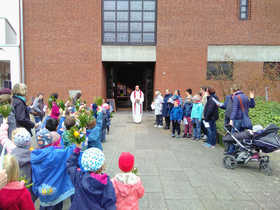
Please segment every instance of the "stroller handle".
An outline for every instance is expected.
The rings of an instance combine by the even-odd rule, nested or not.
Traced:
[[[231,133],[231,129],[234,129],[234,131],[239,133],[240,131],[232,125],[228,124],[225,124],[224,126],[224,130],[225,130],[230,133]]]

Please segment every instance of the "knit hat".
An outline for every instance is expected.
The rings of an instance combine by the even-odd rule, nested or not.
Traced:
[[[22,148],[26,148],[30,147],[31,139],[31,135],[25,128],[21,127],[22,128],[17,128],[13,133],[13,141],[16,146]]]
[[[131,153],[127,152],[122,152],[119,158],[119,168],[124,172],[130,172],[134,167],[134,157]]]
[[[87,171],[94,172],[98,171],[104,164],[105,160],[105,158],[104,154],[100,149],[92,147],[84,151],[81,158],[81,166],[83,171]]]
[[[53,139],[52,135],[51,135],[50,131],[45,128],[44,128],[40,130],[39,130],[36,135],[37,139],[37,143],[40,148],[44,147],[51,144]]]

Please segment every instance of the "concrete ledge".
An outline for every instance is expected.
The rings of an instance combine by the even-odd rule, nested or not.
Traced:
[[[103,45],[102,48],[102,61],[126,62],[155,62],[156,60],[156,47],[154,46],[107,46]]]
[[[225,45],[223,46],[208,46],[208,61],[224,61],[251,62],[280,62],[280,46],[266,46],[254,45],[256,46],[248,45],[249,46],[243,45]]]

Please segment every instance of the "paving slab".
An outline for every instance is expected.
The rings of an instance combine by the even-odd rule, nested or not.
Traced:
[[[203,142],[195,142],[189,139],[181,139],[172,138],[170,131],[153,127],[154,120],[154,114],[148,113],[144,113],[142,124],[134,124],[132,121],[131,112],[122,111],[114,114],[112,121],[112,126],[110,133],[107,137],[107,142],[103,144],[106,161],[106,172],[112,177],[119,172],[118,163],[118,158],[121,152],[126,151],[132,152],[135,156],[135,166],[137,167],[145,189],[145,196],[140,200],[139,205],[141,210],[184,210],[192,209],[197,210],[226,210],[230,209],[239,210],[262,209],[269,210],[280,209],[280,203],[279,199],[280,191],[280,153],[271,155],[273,171],[273,176],[267,177],[258,170],[257,166],[253,164],[247,167],[241,167],[234,170],[230,170],[223,168],[222,162],[223,154],[223,148],[217,145],[215,149],[204,148]],[[64,209],[69,209],[70,203],[68,199],[65,203]]]

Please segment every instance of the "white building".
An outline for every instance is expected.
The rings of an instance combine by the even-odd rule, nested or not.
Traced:
[[[19,0],[5,0],[3,1],[1,0],[0,5],[0,88],[6,87],[10,88],[16,83],[21,82],[21,60],[20,48],[19,17]]]

